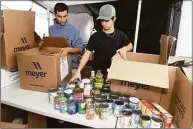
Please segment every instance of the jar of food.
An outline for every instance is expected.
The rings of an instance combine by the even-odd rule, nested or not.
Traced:
[[[78,113],[81,114],[85,114],[86,110],[86,104],[85,99],[81,99],[83,100],[78,100]]]
[[[49,103],[54,105],[54,99],[57,95],[57,93],[58,89],[56,88],[50,88],[48,91]]]
[[[84,97],[91,97],[91,84],[89,83],[85,83],[84,86]]]
[[[58,111],[60,110],[60,99],[57,95],[54,99],[54,109]]]
[[[77,105],[75,100],[73,99],[69,99],[67,102],[67,111],[69,115],[72,115],[77,113]]]
[[[94,98],[99,98],[101,93],[102,92],[98,89],[94,89],[94,96],[93,94]]]
[[[132,111],[130,110],[126,111],[128,110],[124,110],[122,111],[121,122],[121,127],[124,128],[129,128],[130,126],[130,121],[132,113]]]
[[[88,104],[86,106],[86,119],[90,120],[94,119],[95,109],[94,104],[92,103]]]
[[[140,115],[140,122],[139,123],[141,127],[145,128],[149,128],[150,124],[150,120],[151,120],[150,116],[146,115]]]
[[[106,99],[106,103],[110,106],[108,106],[108,115],[112,115],[114,108],[114,101],[109,99],[107,101]]]
[[[66,89],[64,92],[66,98],[68,99],[72,96],[73,90],[71,89]]]
[[[99,105],[105,102],[105,100],[100,98],[96,98],[95,101],[95,112],[98,116],[99,112]]]
[[[115,101],[114,114],[114,116],[119,117],[122,115],[122,112],[124,104],[122,101]]]
[[[66,113],[67,111],[67,98],[63,98],[65,97],[61,98],[60,99],[60,113]]]
[[[140,104],[139,106],[140,103],[140,100],[138,98],[134,97],[130,97],[129,99],[129,103],[133,110],[134,109],[139,109]]]
[[[76,100],[82,100],[83,98],[83,94],[84,90],[80,88],[75,88],[73,91],[73,95]]]
[[[99,107],[99,119],[103,120],[108,118],[108,109],[109,105],[106,103],[102,103],[104,104],[100,104]]]
[[[150,124],[150,128],[162,128],[162,124],[163,120],[161,117],[157,116],[152,116]]]
[[[119,93],[115,92],[111,92],[110,95],[109,99],[115,100],[114,101],[114,102],[118,100],[119,98]]]
[[[110,89],[108,88],[103,88],[101,92],[101,95],[106,95],[107,96],[107,100],[110,96]]]
[[[135,128],[139,126],[138,125],[140,118],[141,113],[142,114],[141,110],[132,110],[132,114],[130,123],[131,127]]]

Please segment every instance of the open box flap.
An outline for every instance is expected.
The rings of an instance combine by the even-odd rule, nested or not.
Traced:
[[[165,88],[168,89],[169,87],[169,80],[168,71],[168,67],[164,65],[160,65],[156,64],[139,62],[128,61],[114,58],[112,61],[112,63],[110,69],[108,73],[108,78],[111,79],[128,81],[138,83],[152,86],[161,88]]]

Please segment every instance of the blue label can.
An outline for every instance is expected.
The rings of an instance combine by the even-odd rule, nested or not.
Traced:
[[[67,111],[69,115],[72,115],[77,113],[77,104],[75,100],[74,99],[70,99],[69,101],[68,99],[67,107]]]

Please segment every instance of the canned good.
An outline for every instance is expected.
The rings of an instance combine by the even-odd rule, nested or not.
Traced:
[[[132,111],[132,107],[128,104],[124,105],[123,111]]]
[[[83,99],[83,94],[84,90],[80,88],[75,88],[73,91],[73,95],[76,100],[80,100]]]
[[[50,88],[48,91],[49,102],[50,104],[54,104],[54,99],[57,95],[57,93],[58,89],[56,88]]]
[[[86,119],[90,120],[94,119],[95,110],[94,106],[95,105],[91,103],[87,105],[86,106]]]
[[[99,119],[103,120],[108,118],[108,109],[109,105],[107,103],[105,104],[100,104],[99,107]]]
[[[146,115],[141,115],[140,118],[140,122],[139,123],[141,127],[145,128],[149,128],[150,122],[150,116]]]
[[[67,101],[67,111],[69,115],[72,115],[77,113],[77,105],[75,100],[73,99],[71,99]]]
[[[71,97],[72,93],[72,89],[66,89],[64,92],[66,98],[69,99]]]
[[[85,114],[86,110],[85,112],[86,108],[86,104],[85,99],[81,99],[83,100],[79,100],[78,103],[78,113],[81,114]]]
[[[139,109],[140,100],[138,98],[134,97],[130,97],[129,99],[129,103],[133,110],[134,109]]]
[[[99,98],[100,97],[100,93],[101,93],[99,89],[94,89],[94,98]]]
[[[121,97],[120,99],[119,97],[120,101],[123,101],[124,103],[124,105],[129,104],[129,98],[125,97]]]
[[[118,100],[119,98],[119,93],[115,92],[111,92],[110,95],[109,99],[115,100],[114,101],[114,102]]]
[[[125,109],[123,112],[122,110],[121,123],[121,127],[124,128],[129,128],[130,126],[130,121],[132,113],[132,111],[130,110],[126,111]]]
[[[162,128],[162,124],[163,120],[161,117],[157,116],[152,116],[150,124],[150,128]]]
[[[105,100],[101,98],[96,98],[95,101],[95,112],[98,116],[99,112],[99,105],[105,102]]]
[[[92,88],[91,90],[91,84],[89,83],[84,83],[84,97],[91,97],[91,92]]]
[[[124,103],[121,101],[115,101],[114,114],[114,116],[119,117],[121,116],[123,108]]]
[[[65,97],[61,98],[60,99],[60,111],[59,109],[60,113],[66,113],[67,111],[67,98],[63,98]]]
[[[107,100],[110,96],[110,89],[108,88],[103,88],[101,92],[102,95],[106,95],[107,96]]]
[[[140,118],[141,113],[142,114],[141,110],[132,110],[132,114],[130,122],[131,127],[132,127],[136,128],[138,125]]]
[[[60,110],[60,99],[57,95],[54,99],[54,109],[56,110]]]
[[[105,101],[107,102],[109,106],[108,107],[108,115],[112,115],[114,108],[114,101],[109,99]]]

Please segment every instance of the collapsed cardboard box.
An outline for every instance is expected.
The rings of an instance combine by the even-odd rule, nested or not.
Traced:
[[[1,64],[3,69],[10,70],[14,69],[17,67],[16,52],[27,50],[37,46],[37,45],[34,40],[35,19],[35,12],[29,11],[9,10],[2,10],[1,13],[1,29],[3,33],[1,37],[2,46],[1,47]]]
[[[48,92],[49,87],[50,88],[56,88],[63,81],[69,81],[65,79],[70,77],[68,76],[71,76],[72,69],[71,64],[71,59],[70,55],[69,55],[64,58],[61,57],[61,53],[62,48],[49,47],[45,47],[41,48],[37,47],[32,49],[17,53],[17,58],[19,71],[20,79],[20,85],[22,89],[32,90],[37,91],[44,92]]]
[[[140,99],[144,99],[150,102],[156,102],[160,104],[164,108],[170,112],[175,118],[175,122],[179,128],[190,128],[192,125],[192,85],[183,73],[177,68],[164,65],[152,64],[154,63],[137,62],[138,58],[129,58],[133,61],[128,61],[115,57],[113,58],[111,67],[108,74],[108,78],[111,79],[111,91],[127,94],[138,97]]]

